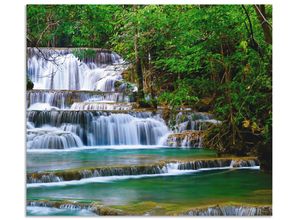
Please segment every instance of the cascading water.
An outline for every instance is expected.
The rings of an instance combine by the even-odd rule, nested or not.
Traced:
[[[254,159],[243,160],[227,159],[216,159],[214,160],[201,160],[186,162],[169,162],[157,164],[150,165],[134,166],[110,167],[106,167],[85,169],[79,170],[50,172],[30,173],[27,176],[27,183],[34,187],[33,183],[41,183],[58,182],[80,180],[91,178],[100,177],[107,177],[126,176],[130,179],[130,176],[145,175],[151,176],[164,175],[170,175],[183,174],[193,172],[209,170],[226,169],[242,169],[246,168],[253,169],[258,169],[259,165],[258,161]],[[85,180],[83,181],[87,182],[90,180]]]
[[[27,91],[27,104],[28,102],[27,120],[30,124],[27,134],[27,149],[65,149],[74,147],[104,145],[156,145],[163,136],[168,133],[168,129],[164,121],[157,115],[153,115],[150,113],[128,112],[113,114],[108,111],[128,111],[132,110],[132,104],[129,102],[130,98],[127,94],[120,92],[115,92],[115,81],[121,81],[119,88],[123,88],[122,73],[127,67],[121,57],[113,52],[97,50],[93,58],[80,60],[76,57],[71,49],[56,49],[56,50],[44,48],[39,50],[30,48],[28,50],[28,72],[29,78],[33,81],[35,90]]]
[[[80,105],[86,105],[90,103],[113,102],[111,103],[118,102],[130,102],[133,100],[129,96],[123,93],[113,92],[100,93],[92,91],[78,91],[56,90],[29,90],[26,95],[27,101],[27,106],[30,107],[34,104],[39,103],[45,103],[51,106],[56,107],[60,109],[69,109],[72,104],[76,103]]]
[[[87,146],[104,145],[156,145],[165,134],[168,133],[168,129],[163,120],[157,115],[152,116],[151,113],[144,112],[138,113],[134,112],[127,114],[115,114],[99,112],[83,111],[28,111],[27,120],[34,126],[41,129],[46,125],[62,130],[58,132],[66,131],[71,132],[75,135],[81,138],[82,142]],[[50,135],[53,137],[53,133],[42,133],[47,136]],[[28,135],[32,134],[32,130],[28,130]],[[28,138],[28,142],[32,140]]]
[[[92,136],[90,140],[89,145],[140,145],[138,144],[147,145],[153,145],[157,144],[159,140],[168,130],[162,121],[152,118],[137,118],[127,114],[113,114],[109,116],[101,116],[94,119],[91,124],[91,132]]]
[[[132,109],[132,105],[128,104],[110,103],[105,103],[97,102],[99,103],[87,102],[79,102],[81,103],[76,103],[72,104],[71,108],[69,109],[74,110],[123,110],[130,110]]]
[[[75,134],[74,133],[61,130],[54,128],[45,128],[47,129],[39,128],[35,128],[33,129],[28,129],[27,132],[27,148],[30,149],[66,149],[76,147],[80,147],[83,145],[81,139]]]
[[[217,124],[221,123],[220,121],[213,119],[212,115],[206,113],[198,112],[195,113],[191,112],[186,113],[180,112],[176,115],[176,117],[175,121],[176,121],[175,131],[178,132],[182,132],[190,130],[195,130],[199,131],[204,130],[206,129],[207,125],[212,124]]]
[[[117,80],[121,80],[122,78],[121,74],[126,67],[120,56],[112,52],[101,51],[97,52],[94,60],[99,61],[98,63],[88,62],[88,63],[80,61],[72,52],[70,49],[62,50],[45,49],[40,50],[29,48],[30,52],[28,57],[27,68],[28,75],[34,84],[34,89],[46,89],[69,90],[97,90],[105,92],[114,91],[114,84]]]

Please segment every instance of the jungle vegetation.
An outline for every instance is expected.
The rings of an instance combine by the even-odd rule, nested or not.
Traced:
[[[204,111],[213,113],[216,118],[222,121],[220,125],[209,128],[205,136],[205,144],[223,154],[248,155],[255,155],[259,157],[264,168],[270,170],[272,166],[272,5],[267,5],[27,5],[27,46],[36,47],[87,47],[111,49],[118,53],[127,61],[132,64],[127,73],[127,80],[137,83],[139,90],[137,97],[141,106],[168,106],[172,112],[186,106],[191,107],[196,111]]]

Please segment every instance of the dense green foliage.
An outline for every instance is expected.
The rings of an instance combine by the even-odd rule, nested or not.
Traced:
[[[117,8],[118,7],[106,5],[27,5],[27,38],[29,42],[29,46],[38,46],[65,47],[106,47],[109,40],[113,33],[113,25],[111,21]]]
[[[272,164],[272,57],[271,26],[272,6],[234,5],[221,5],[215,6],[203,5],[145,5],[141,6],[99,5],[61,5],[59,6],[28,6],[28,37],[29,45],[36,46],[106,47],[114,50],[123,56],[126,60],[134,65],[141,61],[143,78],[136,74],[136,69],[132,68],[128,78],[132,81],[143,79],[143,91],[151,96],[151,100],[157,97],[158,102],[162,105],[168,105],[171,109],[175,110],[183,106],[189,106],[198,111],[210,111],[223,123],[217,126],[211,127],[206,135],[206,144],[217,149],[222,153],[232,153],[240,155],[251,154],[258,155],[266,168],[270,169]]]

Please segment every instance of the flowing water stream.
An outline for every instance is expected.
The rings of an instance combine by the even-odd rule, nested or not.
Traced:
[[[158,111],[134,110],[133,95],[137,88],[133,86],[128,93],[126,82],[123,80],[122,73],[128,66],[118,54],[105,50],[95,50],[95,57],[80,60],[71,49],[58,49],[43,48],[39,50],[28,47],[27,75],[34,82],[34,89],[26,92],[27,104],[27,198],[28,202],[27,215],[94,215],[100,212],[88,205],[74,206],[74,202],[83,201],[89,204],[96,201],[103,206],[113,207],[125,212],[144,215],[151,214],[148,209],[141,213],[130,207],[147,202],[158,204],[152,214],[167,215],[168,208],[159,210],[160,204],[167,204],[176,209],[189,208],[222,202],[233,202],[263,204],[271,204],[271,176],[259,171],[259,162],[254,158],[218,158],[214,151],[202,148],[200,137],[190,140],[194,134],[204,129],[207,123],[220,123],[207,114],[198,114],[192,117],[188,116],[182,121],[182,115],[178,114],[178,123],[173,132]],[[188,138],[179,141],[174,133],[190,131]],[[50,205],[51,201],[64,201],[69,200],[73,204]]]

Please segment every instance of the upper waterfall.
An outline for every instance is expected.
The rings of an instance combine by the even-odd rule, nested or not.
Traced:
[[[114,92],[115,88],[114,86],[116,81],[122,81],[122,72],[127,68],[123,59],[117,53],[106,50],[99,50],[93,49],[94,53],[92,57],[84,57],[80,60],[76,55],[75,50],[71,49],[57,48],[53,49],[49,48],[28,48],[27,70],[28,77],[31,79],[34,84],[34,89],[46,89],[69,90],[97,90],[105,92]]]

